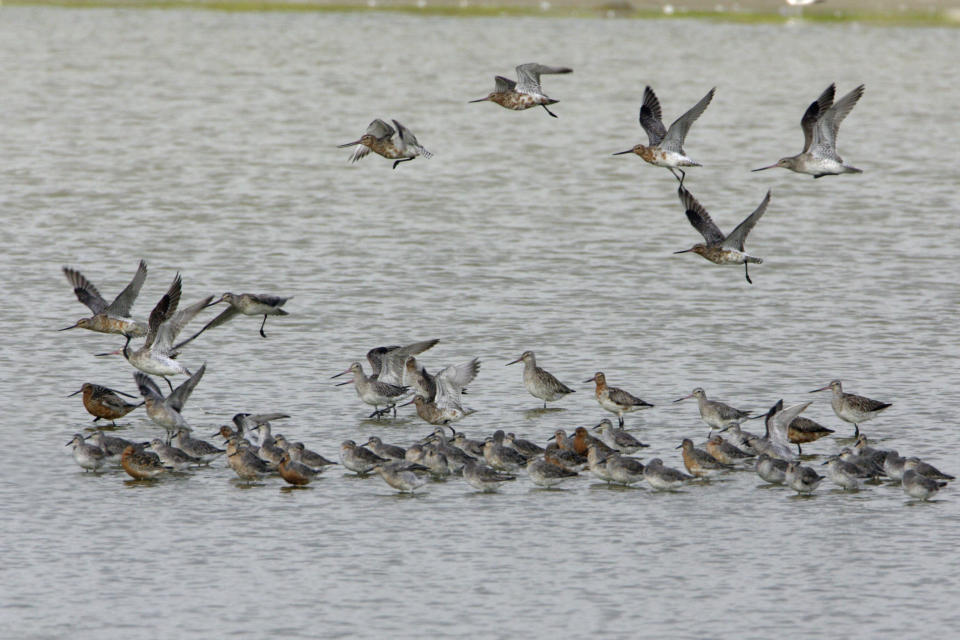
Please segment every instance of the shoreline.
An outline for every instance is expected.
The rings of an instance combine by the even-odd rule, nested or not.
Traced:
[[[627,0],[601,0],[581,2],[573,0],[247,0],[0,0],[0,6],[133,9],[186,9],[233,12],[385,12],[454,17],[521,17],[525,16],[642,19],[702,19],[738,23],[783,23],[798,20],[820,23],[860,22],[875,25],[960,27],[960,2],[931,2],[908,8],[895,0],[829,0],[802,9],[771,0],[745,0],[728,4],[709,0],[679,0],[677,4],[644,2],[632,3]]]

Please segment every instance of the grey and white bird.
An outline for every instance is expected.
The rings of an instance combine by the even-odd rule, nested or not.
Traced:
[[[498,471],[478,461],[469,461],[463,467],[462,473],[465,480],[473,487],[479,491],[486,492],[496,491],[504,482],[514,481],[517,476]]]
[[[782,158],[774,164],[752,170],[757,171],[780,167],[799,173],[809,174],[815,178],[846,173],[862,173],[861,169],[845,164],[835,149],[839,126],[863,95],[865,87],[861,84],[834,103],[835,84],[831,84],[806,110],[800,123],[804,134],[804,147],[800,154]]]
[[[913,469],[908,469],[904,471],[902,479],[902,488],[911,497],[921,500],[928,500],[932,497],[942,488],[947,486],[947,482],[938,480],[925,476]]]
[[[524,386],[530,394],[539,399],[544,401],[544,408],[548,407],[546,402],[552,402],[576,391],[568,387],[547,371],[536,364],[536,358],[533,351],[527,350],[517,359],[508,363],[507,366],[522,362],[524,363],[523,378]]]
[[[65,446],[72,446],[73,450],[72,454],[75,461],[78,465],[86,471],[96,471],[102,467],[106,462],[107,458],[103,450],[98,446],[87,444],[82,434],[76,433],[73,437]]]
[[[148,416],[152,421],[165,429],[169,438],[180,429],[191,430],[182,414],[184,406],[205,372],[206,362],[201,367],[167,396],[164,396],[159,386],[147,375],[139,371],[134,374],[134,378],[145,403],[145,409]]]
[[[785,473],[785,483],[800,494],[808,494],[814,491],[823,479],[813,468],[806,466],[802,466],[798,461],[793,461],[788,463]]]
[[[266,338],[264,327],[268,316],[285,316],[290,314],[281,307],[291,298],[265,294],[253,294],[249,293],[237,294],[226,292],[218,299],[209,303],[207,306],[213,306],[222,302],[226,302],[228,306],[218,315],[211,320],[199,331],[186,340],[177,344],[176,349],[181,348],[206,331],[220,326],[239,315],[254,316],[264,316],[259,332],[262,338]]]
[[[839,379],[835,379],[824,387],[813,390],[809,393],[814,393],[828,390],[832,391],[831,406],[838,417],[847,422],[855,425],[855,438],[860,435],[859,424],[874,418],[892,405],[862,396],[843,392],[842,383]]]

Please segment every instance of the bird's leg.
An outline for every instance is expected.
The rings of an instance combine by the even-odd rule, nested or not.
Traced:
[[[745,269],[745,276],[748,283],[752,284],[752,280],[749,276],[748,267],[748,263],[744,263]]]
[[[171,381],[166,376],[162,376],[163,378],[167,383],[171,392],[173,392],[173,389]]]
[[[265,338],[267,337],[264,331],[264,329],[265,323],[267,319],[267,315],[265,314],[263,318],[263,321],[261,325],[259,333],[260,333],[261,337]]]
[[[802,455],[802,451],[800,443],[797,443],[798,451],[798,455]]]
[[[540,106],[542,106],[549,115],[555,118],[559,117],[554,113],[548,109],[546,105],[541,104]]]
[[[618,415],[619,425],[621,428],[624,427],[624,419],[622,415],[620,415],[619,417]]]
[[[397,410],[395,402],[392,406],[393,412],[393,417],[396,418],[397,416]],[[389,411],[389,408],[386,410]]]
[[[543,409],[546,409],[547,408],[547,404],[545,400],[544,402]]]
[[[855,438],[859,437],[859,429],[858,424],[855,423],[855,432],[854,436]]]
[[[393,164],[392,169],[396,169],[398,164],[402,162],[413,160],[413,158],[401,158],[403,159],[396,160]]]

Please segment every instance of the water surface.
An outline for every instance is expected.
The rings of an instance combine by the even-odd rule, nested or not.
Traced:
[[[130,483],[124,473],[83,474],[62,444],[90,422],[74,392],[85,380],[135,392],[128,364],[91,355],[121,345],[108,335],[53,332],[83,315],[59,269],[72,264],[112,298],[145,258],[151,271],[134,313],[143,319],[179,270],[186,303],[228,290],[290,294],[289,317],[268,322],[266,341],[256,335],[256,319],[241,318],[197,341],[181,358],[190,366],[209,365],[185,413],[199,434],[211,433],[237,411],[288,411],[293,417],[274,428],[333,457],[339,440],[377,435],[405,445],[430,430],[413,416],[377,425],[353,392],[327,380],[373,346],[442,338],[421,360],[432,370],[480,355],[484,365],[468,400],[479,411],[461,425],[474,438],[500,428],[536,439],[603,418],[583,381],[596,371],[658,406],[628,423],[669,465],[680,466],[679,440],[706,434],[693,403],[669,403],[696,386],[745,408],[817,399],[807,415],[849,436],[823,396],[805,394],[839,376],[851,389],[895,404],[863,430],[882,444],[957,471],[957,246],[958,86],[944,69],[960,55],[955,31],[805,25],[742,26],[702,22],[419,18],[410,16],[4,8],[0,22],[0,83],[3,87],[0,170],[5,246],[0,262],[8,283],[0,357],[5,370],[1,635],[8,637],[154,637],[173,622],[175,636],[426,637],[572,635],[767,638],[784,633],[871,638],[917,632],[940,636],[960,623],[953,550],[960,541],[955,486],[931,504],[908,505],[900,488],[880,485],[849,495],[826,486],[805,500],[743,472],[675,494],[609,489],[586,477],[557,492],[535,491],[524,478],[495,495],[476,495],[458,479],[435,484],[414,498],[399,497],[380,482],[331,471],[305,491],[286,491],[279,479],[244,488],[223,464],[158,483]],[[672,176],[633,157],[608,155],[645,139],[635,116],[645,83],[657,88],[668,123],[715,85],[717,98],[691,131],[687,151],[706,166],[689,172],[687,186],[728,231],[773,189],[772,203],[747,245],[767,262],[752,269],[753,287],[739,270],[672,253],[699,241],[680,209]],[[862,82],[868,90],[841,130],[840,153],[865,174],[818,180],[785,172],[748,172],[799,150],[802,110],[833,80],[840,96]],[[520,61],[575,67],[573,75],[544,79],[560,118],[472,103]],[[392,169],[378,156],[352,166],[336,144],[356,139],[373,117],[399,119],[436,155]],[[527,349],[578,392],[546,413],[521,389],[519,368],[502,366]],[[138,411],[125,420],[127,437],[153,438],[159,431]],[[813,465],[846,442],[836,437],[808,447]]]

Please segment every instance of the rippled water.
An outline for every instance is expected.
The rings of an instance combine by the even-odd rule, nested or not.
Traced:
[[[181,357],[189,366],[209,366],[185,413],[199,434],[210,433],[237,411],[288,411],[294,417],[275,428],[333,457],[340,440],[374,435],[405,444],[430,431],[414,417],[376,424],[352,391],[327,380],[373,346],[440,337],[441,343],[421,359],[431,370],[479,355],[484,367],[469,391],[476,414],[460,424],[473,437],[501,428],[535,439],[602,418],[584,380],[596,371],[658,406],[627,423],[670,465],[681,466],[676,443],[706,433],[693,403],[669,403],[695,386],[745,408],[812,399],[805,392],[838,376],[851,389],[895,404],[864,431],[882,443],[957,472],[958,368],[957,84],[946,70],[960,55],[956,31],[831,25],[741,26],[704,22],[421,18],[391,15],[261,14],[4,8],[0,14],[0,201],[6,226],[0,264],[8,279],[0,355],[4,370],[0,637],[288,636],[634,636],[771,638],[791,629],[805,636],[948,635],[960,622],[955,561],[960,500],[951,486],[932,504],[908,505],[899,487],[878,485],[848,496],[825,485],[807,500],[743,472],[674,494],[610,489],[584,477],[561,491],[535,491],[525,477],[495,495],[476,495],[460,480],[433,484],[415,498],[399,497],[379,481],[330,472],[305,491],[286,491],[279,478],[244,488],[221,463],[158,483],[131,483],[124,473],[84,474],[62,444],[90,422],[74,392],[85,380],[135,392],[127,363],[91,355],[121,345],[109,335],[53,332],[84,315],[59,270],[64,263],[80,268],[110,298],[146,258],[151,271],[134,314],[144,318],[178,270],[184,277],[184,302],[228,290],[291,294],[290,317],[267,322],[268,340],[256,336],[256,319],[242,318],[200,339]],[[680,209],[672,176],[633,157],[608,155],[644,139],[635,116],[644,84],[657,88],[668,123],[716,84],[718,96],[692,131],[686,149],[707,166],[690,171],[687,185],[727,231],[773,189],[773,202],[747,244],[764,259],[747,285],[741,271],[670,253],[699,240]],[[865,174],[816,180],[784,172],[748,173],[800,148],[802,109],[833,80],[841,94],[864,81],[867,94],[844,124],[839,151]],[[493,77],[529,60],[573,66],[576,73],[544,80],[560,118],[466,102],[490,91]],[[436,155],[391,169],[379,156],[351,166],[336,144],[355,139],[373,117],[398,118]],[[544,413],[520,385],[521,371],[502,366],[526,349],[579,392]],[[848,435],[821,393],[807,415]],[[159,432],[137,411],[122,436],[148,438]],[[840,437],[810,445],[811,465],[844,444]]]

